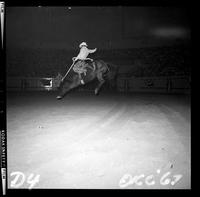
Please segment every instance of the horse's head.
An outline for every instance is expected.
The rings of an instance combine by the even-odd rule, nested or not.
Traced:
[[[80,84],[80,80],[77,74],[74,73],[74,74],[67,76],[65,79],[61,80],[59,88],[60,92],[60,95],[63,95],[68,92],[72,89],[73,89],[79,86]]]

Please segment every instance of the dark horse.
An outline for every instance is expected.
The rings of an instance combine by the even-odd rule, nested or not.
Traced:
[[[94,91],[96,96],[98,94],[101,87],[105,82],[106,81],[108,81],[110,85],[110,87],[114,88],[118,87],[116,85],[116,79],[118,71],[118,66],[112,65],[107,63],[102,60],[94,60],[93,63],[91,61],[87,63],[86,70],[87,68],[86,75],[82,74],[82,78],[83,78],[85,84],[86,84],[96,79],[98,80],[98,84]],[[75,72],[72,68],[63,80],[62,78],[60,85],[58,89],[59,91],[59,95],[58,93],[57,99],[61,99],[62,98],[71,90],[81,85],[81,80],[77,72]]]

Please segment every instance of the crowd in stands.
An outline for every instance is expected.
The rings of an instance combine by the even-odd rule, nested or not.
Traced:
[[[175,47],[170,46],[166,47],[158,47],[134,49],[125,49],[103,50],[99,49],[95,54],[91,54],[92,59],[101,59],[108,62],[111,62],[122,67],[125,65],[131,66],[127,74],[128,77],[135,76],[135,77],[154,76],[170,76],[185,75],[189,76],[191,71],[190,52],[190,48],[185,46],[177,46]],[[18,50],[6,51],[6,68],[8,77],[56,77],[59,72],[64,75],[72,63],[72,57],[77,55],[78,51],[56,50],[51,49],[25,50]]]

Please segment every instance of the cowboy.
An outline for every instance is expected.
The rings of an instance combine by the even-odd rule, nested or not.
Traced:
[[[73,68],[75,72],[77,72],[76,69],[78,65],[79,69],[78,67],[79,70],[81,65],[81,70],[82,68],[83,72],[86,72],[85,65],[84,67],[84,62],[82,61],[89,60],[93,62],[93,59],[89,58],[86,57],[91,53],[92,53],[96,52],[97,48],[93,49],[89,49],[87,48],[88,46],[86,42],[83,42],[79,45],[80,51],[77,57],[74,57],[71,59],[75,62],[74,63],[79,60],[81,60],[81,62],[75,66],[73,67],[75,68]],[[81,83],[84,84],[84,82],[81,76],[81,72],[78,72]]]

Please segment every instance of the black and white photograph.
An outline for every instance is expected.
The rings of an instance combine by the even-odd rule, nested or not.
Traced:
[[[6,128],[1,131],[1,146],[3,146],[3,139],[6,135],[6,146],[7,158],[6,173],[6,191],[20,189],[26,190],[49,189],[84,189],[145,190],[164,190],[191,189],[191,39],[190,6],[129,5],[107,5],[64,5],[56,6],[39,4],[28,6],[8,6],[1,1],[1,44],[5,54],[6,106]],[[1,174],[6,169],[1,166]]]

